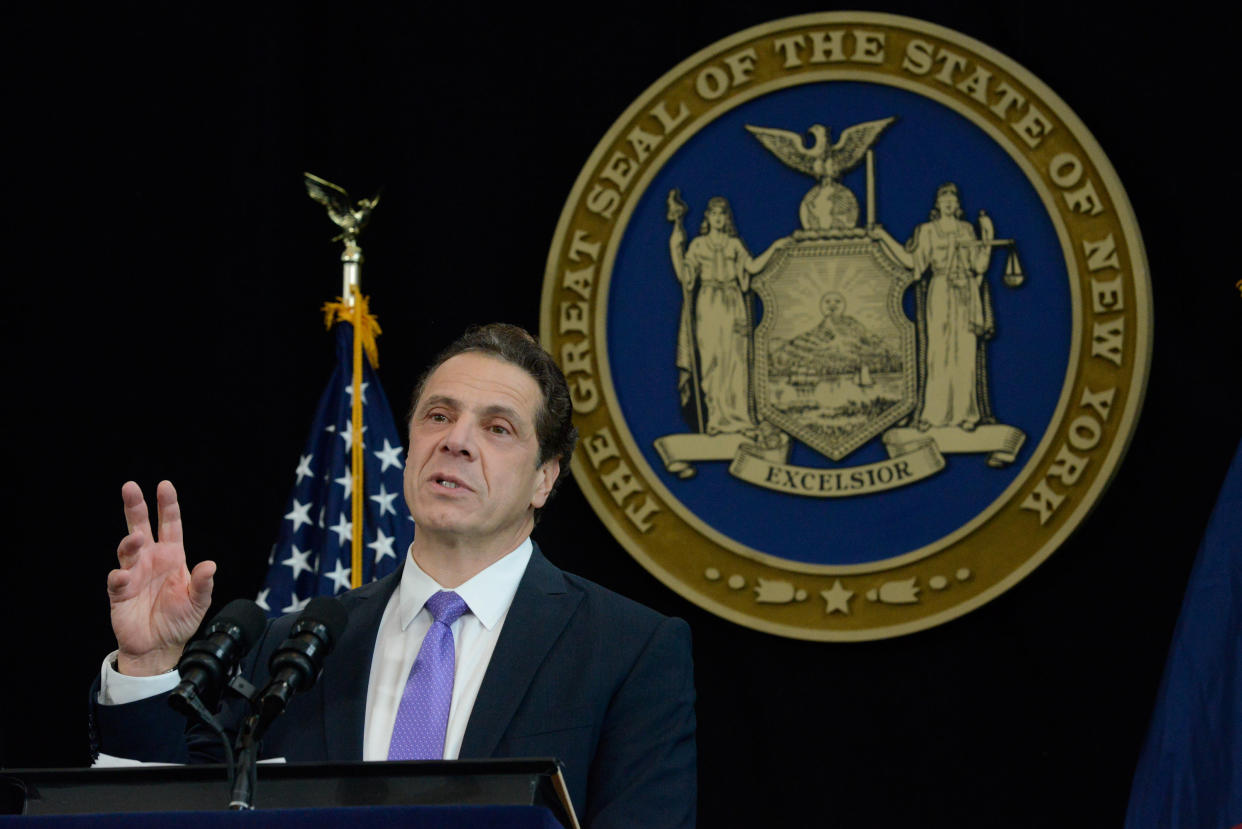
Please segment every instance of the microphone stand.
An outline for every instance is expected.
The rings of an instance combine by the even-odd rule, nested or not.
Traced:
[[[347,624],[347,612],[338,600],[319,596],[310,602],[292,628],[292,634],[276,651],[269,662],[269,669],[273,675],[261,692],[238,675],[231,680],[228,687],[250,702],[251,712],[243,721],[237,740],[238,757],[235,772],[232,776],[229,809],[238,811],[252,810],[257,778],[257,765],[261,739],[294,694],[312,686],[322,668],[322,663]]]
[[[223,728],[217,719],[203,704],[196,693],[191,689],[185,689],[178,697],[180,704],[176,707],[185,715],[194,714],[199,720],[212,729],[219,739],[224,749],[229,778],[229,785],[233,786],[235,765],[233,748]]]
[[[257,779],[256,769],[260,742],[258,731],[259,714],[251,714],[245,720],[238,737],[238,754],[236,774],[231,777],[231,791],[229,809],[237,811],[254,810],[253,800]]]

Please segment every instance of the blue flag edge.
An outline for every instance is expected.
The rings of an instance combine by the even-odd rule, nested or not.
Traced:
[[[1242,823],[1242,444],[1238,445],[1191,571],[1147,737],[1134,777],[1125,822],[1127,829],[1158,827],[1235,827]]]

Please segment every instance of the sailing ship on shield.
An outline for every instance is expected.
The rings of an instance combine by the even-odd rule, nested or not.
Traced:
[[[992,219],[981,209],[974,224],[966,220],[958,187],[949,181],[930,194],[929,220],[915,227],[903,245],[876,221],[874,144],[895,117],[851,125],[831,144],[829,128],[812,124],[810,146],[793,130],[748,125],[746,129],[778,160],[815,180],[798,208],[800,227],[753,257],[739,235],[727,197],[715,196],[705,206],[698,235],[688,241],[683,221],[689,210],[676,189],[668,193],[670,263],[683,292],[676,352],[680,404],[690,431],[658,438],[654,445],[669,472],[691,478],[699,461],[729,461],[731,474],[757,485],[803,495],[835,498],[903,486],[942,470],[946,453],[985,453],[989,466],[1002,467],[1014,460],[1026,437],[1020,429],[997,422],[989,392],[986,343],[996,331],[987,274],[995,250],[1007,252],[1004,283],[1014,289],[1024,282],[1013,239],[996,239]],[[810,468],[787,464],[795,438],[835,463],[877,438],[882,438],[889,460],[854,467]],[[861,227],[858,199],[840,177],[866,162],[866,215]],[[913,288],[915,320],[903,311],[903,296]],[[755,324],[753,296],[762,299],[763,319]]]

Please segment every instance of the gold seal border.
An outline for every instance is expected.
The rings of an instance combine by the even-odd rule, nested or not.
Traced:
[[[673,82],[712,57],[720,57],[744,42],[787,30],[826,25],[884,26],[904,30],[910,36],[926,35],[968,51],[1002,69],[1032,94],[1031,99],[1052,112],[1070,134],[1106,196],[1122,238],[1117,250],[1123,258],[1127,304],[1126,366],[1116,378],[1125,402],[1108,425],[1107,449],[1101,458],[1091,457],[1095,468],[1085,491],[1073,491],[1074,501],[1042,546],[997,580],[943,610],[908,620],[868,627],[826,628],[841,617],[821,618],[815,628],[758,617],[712,595],[651,557],[631,532],[579,454],[574,461],[575,472],[590,503],[613,534],[640,563],[677,592],[714,613],[749,627],[794,638],[844,641],[883,638],[925,629],[966,613],[1010,588],[1050,555],[1079,524],[1111,480],[1133,434],[1150,367],[1152,327],[1150,284],[1145,253],[1130,203],[1113,168],[1089,132],[1062,100],[1019,64],[964,35],[926,22],[892,15],[869,13],[829,13],[798,16],[753,27],[706,47],[667,73],[635,100],[604,137],[579,176],[563,211],[549,256],[542,300],[543,313],[541,331],[546,345],[556,342],[554,309],[566,240],[586,188],[596,177],[599,166],[640,112],[646,111]],[[1067,425],[1063,422],[1050,427],[1041,445],[1062,437]],[[694,120],[707,122],[714,109],[708,105]],[[608,240],[620,239],[614,221]],[[1085,364],[1071,367],[1069,373],[1085,373]],[[599,310],[599,286],[592,299]],[[776,615],[783,611],[779,605],[766,612]],[[1071,272],[1076,259],[1066,259]],[[754,574],[745,579],[748,586],[754,582]],[[752,601],[745,610],[759,610]],[[595,343],[605,342],[596,332]],[[1075,314],[1075,327],[1083,316]]]

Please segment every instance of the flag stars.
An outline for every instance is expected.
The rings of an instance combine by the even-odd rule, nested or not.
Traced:
[[[396,547],[414,526],[404,522],[412,519],[401,504],[402,487],[387,475],[401,476],[407,457],[401,437],[380,398],[383,393],[375,377],[358,384],[356,394],[352,383],[340,381],[352,373],[346,365],[334,379],[324,417],[318,420],[306,445],[296,457],[294,496],[288,500],[278,540],[268,553],[268,577],[255,602],[270,616],[301,612],[313,595],[335,595],[352,588],[356,576],[381,576],[396,568],[405,552]],[[372,559],[355,566],[349,555],[356,531]],[[351,411],[354,402],[364,404],[367,422],[360,425],[361,439],[355,440]],[[366,525],[355,520],[350,507],[354,498],[360,502],[369,497]],[[355,452],[368,454],[366,475],[359,475],[351,468],[350,457]]]
[[[291,557],[281,562],[282,565],[289,566],[292,570],[292,574],[291,578],[295,581],[302,572],[313,572],[313,567],[308,563],[313,551],[309,549],[304,552],[299,550],[295,545],[291,545]]]
[[[392,507],[392,502],[398,497],[399,493],[388,493],[383,483],[381,482],[378,495],[372,496],[368,496],[370,500],[374,501],[379,505],[380,517],[388,514],[397,515],[396,509]]]
[[[342,513],[337,524],[329,528],[333,532],[337,533],[340,545],[349,544],[352,539],[352,522],[346,521],[344,513]]]
[[[351,588],[351,568],[345,567],[343,560],[338,558],[336,561],[334,570],[330,573],[323,574],[325,578],[330,579],[334,584],[333,592],[337,593]]]
[[[309,454],[300,456],[300,460],[295,473],[297,477],[296,485],[300,485],[304,477],[313,477],[313,473],[310,467],[310,463],[313,458],[313,454]]]
[[[352,424],[346,424],[338,433],[345,443],[345,452],[348,453],[352,451],[352,443],[353,435]],[[368,427],[364,424],[361,431],[364,437]],[[363,445],[365,448],[365,439]]]
[[[383,450],[375,452],[372,454],[382,462],[381,473],[391,467],[402,468],[401,454],[403,450],[401,446],[392,446],[387,438],[385,438]]]
[[[375,556],[374,560],[377,565],[383,558],[388,557],[396,558],[393,547],[396,536],[386,536],[382,528],[377,528],[377,537],[375,541],[365,546],[375,551]]]
[[[312,597],[308,596],[299,600],[295,594],[291,596],[291,604],[281,609],[281,613],[293,613],[302,611]]]
[[[284,518],[293,522],[293,532],[296,533],[303,524],[310,525],[312,521],[308,512],[313,503],[309,501],[304,505],[296,499],[293,499],[291,512],[285,515]]]
[[[353,476],[351,472],[344,471],[342,477],[334,479],[334,483],[340,484],[344,489],[343,499],[347,499],[351,497],[353,485]]]

